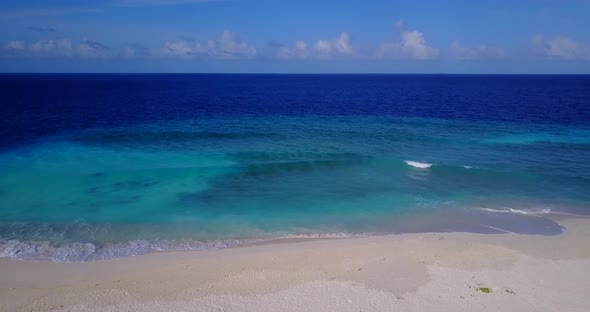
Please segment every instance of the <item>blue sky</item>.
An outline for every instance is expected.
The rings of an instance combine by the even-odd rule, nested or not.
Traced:
[[[367,1],[297,0],[102,0],[60,0],[44,1],[0,1],[0,72],[183,72],[364,73],[590,73],[590,0],[451,1],[425,0],[412,1],[380,0]]]

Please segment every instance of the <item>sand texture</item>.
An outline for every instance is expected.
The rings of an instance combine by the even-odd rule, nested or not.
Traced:
[[[275,243],[219,250],[180,252],[164,252],[142,256],[87,263],[61,263],[20,261],[8,259],[0,259],[0,311],[484,311],[590,311],[590,223],[590,219],[570,219],[558,221],[567,228],[563,234],[549,237],[508,234],[487,235],[463,233],[432,233]]]

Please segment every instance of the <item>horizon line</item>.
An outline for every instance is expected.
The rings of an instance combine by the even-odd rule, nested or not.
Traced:
[[[277,72],[144,72],[63,72],[0,72],[0,76],[15,75],[502,75],[506,76],[533,75],[539,76],[544,75],[580,76],[588,76],[590,73],[439,73],[435,72],[429,73],[376,73],[372,72],[360,73],[343,73],[331,72],[307,73],[303,72],[299,73]]]

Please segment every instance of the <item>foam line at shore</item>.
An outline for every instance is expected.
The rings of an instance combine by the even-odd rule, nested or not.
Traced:
[[[133,256],[137,256],[155,252],[172,251],[187,251],[219,249],[294,239],[325,239],[332,238],[365,237],[372,234],[332,233],[319,233],[315,234],[298,234],[279,236],[270,238],[252,239],[203,240],[138,240],[125,242],[100,244],[86,243],[73,243],[57,246],[47,241],[30,241],[26,242],[15,240],[0,240],[0,258],[9,258],[21,260],[62,262],[88,262]]]

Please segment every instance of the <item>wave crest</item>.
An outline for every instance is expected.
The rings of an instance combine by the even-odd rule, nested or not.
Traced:
[[[498,209],[488,208],[483,208],[483,207],[479,209],[482,210],[489,212],[498,213],[512,213],[526,215],[536,215],[551,214],[552,212],[553,211],[549,208],[537,209],[530,210],[516,209],[508,207]]]
[[[426,169],[431,167],[432,165],[431,163],[427,163],[414,161],[408,160],[404,160],[405,163],[410,166],[421,169]]]
[[[222,240],[200,241],[187,240],[173,241],[164,240],[160,241],[154,241],[140,240],[117,243],[109,243],[102,245],[90,243],[72,243],[60,246],[56,246],[46,241],[36,241],[26,242],[15,240],[0,240],[0,258],[9,258],[23,260],[64,262],[88,262],[100,260],[105,260],[123,257],[142,255],[155,252],[164,251],[182,251],[227,248],[245,244],[256,243],[259,240]]]

